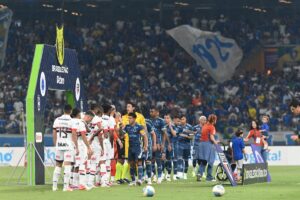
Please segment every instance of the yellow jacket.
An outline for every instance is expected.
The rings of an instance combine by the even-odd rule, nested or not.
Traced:
[[[146,121],[144,117],[141,113],[135,112],[136,116],[137,114],[136,123],[137,123],[143,126],[144,127],[146,127]],[[125,135],[125,158],[128,158],[129,140],[129,138],[127,132]],[[122,125],[125,126],[129,124],[129,119],[128,114],[122,116]]]

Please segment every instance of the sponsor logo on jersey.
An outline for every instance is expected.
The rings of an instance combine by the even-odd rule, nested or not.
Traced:
[[[57,145],[59,147],[68,147],[68,144],[63,142],[58,142]]]

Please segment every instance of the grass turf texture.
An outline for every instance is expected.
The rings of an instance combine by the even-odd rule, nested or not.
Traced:
[[[232,187],[228,183],[224,184],[226,192],[224,196],[220,197],[214,197],[212,193],[212,187],[218,183],[204,182],[196,182],[194,177],[193,179],[190,174],[188,180],[184,180],[168,182],[164,182],[160,185],[152,184],[156,192],[155,196],[151,199],[168,200],[183,200],[202,199],[206,200],[220,198],[226,200],[226,199],[235,200],[259,200],[292,199],[290,200],[300,199],[299,193],[300,187],[299,171],[300,167],[270,167],[270,171],[272,178],[272,182],[244,186]],[[50,184],[42,186],[35,186],[33,187],[21,185],[11,185],[17,183],[17,181],[24,168],[18,168],[16,173],[9,185],[5,185],[13,170],[13,167],[0,167],[0,200],[56,200],[60,199],[67,200],[95,200],[103,199],[116,200],[131,200],[144,198],[142,192],[144,186],[129,187],[128,185],[116,186],[109,188],[98,188],[88,191],[62,192],[62,185],[58,185],[60,190],[56,192],[52,192]],[[51,179],[52,169],[46,171],[46,182],[50,183]],[[22,177],[21,182],[25,183],[25,177]]]

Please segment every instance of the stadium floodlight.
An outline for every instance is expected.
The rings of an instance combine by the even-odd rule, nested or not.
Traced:
[[[86,4],[87,7],[96,8],[97,6],[97,5],[89,3]]]
[[[177,5],[182,6],[189,6],[189,3],[183,2],[176,2],[173,4]]]
[[[279,3],[288,4],[292,4],[292,1],[286,0],[279,0]]]

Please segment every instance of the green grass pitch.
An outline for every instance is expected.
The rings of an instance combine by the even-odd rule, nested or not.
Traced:
[[[211,191],[213,186],[218,183],[197,182],[190,175],[188,180],[182,180],[174,182],[164,182],[160,185],[153,185],[156,191],[155,196],[151,199],[168,200],[208,200],[213,199],[236,200],[282,200],[280,199],[295,200],[300,199],[300,167],[270,167],[270,171],[272,178],[272,182],[268,183],[256,184],[244,186],[231,187],[228,183],[224,184],[226,191],[225,195],[222,197],[214,197]],[[23,185],[16,185],[23,170],[23,168],[18,168],[16,174],[8,185],[6,185],[8,179],[13,171],[13,167],[0,167],[0,200],[122,200],[147,199],[142,194],[142,189],[144,186],[129,187],[128,185],[116,186],[109,188],[98,188],[88,191],[62,192],[62,185],[59,186],[60,191],[52,192],[50,184],[39,186],[32,187]],[[46,175],[46,181],[50,183],[52,170],[50,169]],[[25,176],[20,180],[24,182]]]

